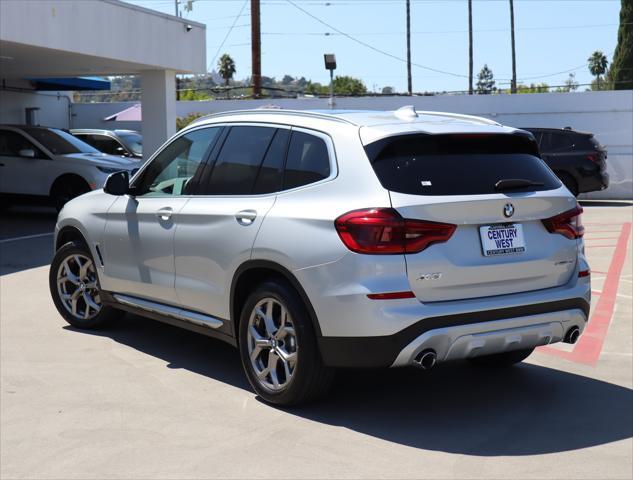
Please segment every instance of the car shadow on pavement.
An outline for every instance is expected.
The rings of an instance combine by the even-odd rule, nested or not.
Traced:
[[[591,447],[633,437],[633,390],[592,378],[530,364],[494,371],[476,368],[464,363],[441,365],[428,372],[411,369],[345,370],[338,372],[335,386],[324,399],[306,406],[285,409],[286,413],[321,423],[341,427],[396,443],[420,449],[479,456],[515,456],[553,453]],[[197,334],[132,315],[125,315],[109,329],[90,333],[109,337],[118,342],[168,362],[168,368],[181,368],[251,391],[242,371],[238,351],[222,342]]]

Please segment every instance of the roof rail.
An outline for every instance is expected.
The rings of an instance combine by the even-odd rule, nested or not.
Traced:
[[[307,110],[287,110],[275,108],[270,108],[268,105],[262,108],[243,110],[235,110],[216,113],[203,116],[193,121],[190,125],[198,124],[205,120],[223,117],[223,116],[236,115],[252,115],[254,116],[271,114],[285,115],[289,115],[322,119],[343,123],[351,125],[357,125],[353,122],[335,115],[320,113]]]
[[[495,121],[482,117],[470,115],[445,112],[431,111],[419,111],[418,114],[419,115],[439,116],[468,120],[481,123],[487,125],[502,125]]]

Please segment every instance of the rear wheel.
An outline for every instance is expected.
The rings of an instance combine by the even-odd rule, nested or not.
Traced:
[[[323,365],[318,349],[316,336],[305,306],[293,288],[284,282],[275,282],[269,281],[262,284],[250,295],[242,311],[239,327],[239,346],[242,363],[251,386],[262,399],[273,404],[288,406],[310,401],[326,393],[332,383],[333,371]]]
[[[70,325],[80,328],[99,328],[116,316],[117,311],[111,307],[104,306],[101,301],[99,284],[94,262],[88,249],[84,244],[76,242],[69,242],[62,246],[55,254],[49,272],[49,287],[55,305],[58,311]]]
[[[474,365],[489,368],[505,368],[521,362],[531,355],[535,348],[528,348],[530,349],[517,350],[472,358],[468,360]]]
[[[573,176],[567,173],[559,173],[558,175],[560,179],[566,187],[574,196],[578,196],[579,192],[578,182],[573,178]]]

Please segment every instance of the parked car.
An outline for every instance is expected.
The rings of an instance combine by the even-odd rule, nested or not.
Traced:
[[[141,159],[143,154],[142,149],[142,138],[141,134],[135,131],[118,129],[114,130],[90,129],[73,129],[69,131],[75,136],[102,152],[108,154]]]
[[[132,173],[139,165],[139,161],[104,154],[65,131],[60,129],[36,126],[0,125],[0,193],[3,206],[22,200],[41,200],[52,203],[59,209],[70,199],[94,189],[101,188],[109,174],[122,170]]]
[[[215,337],[238,347],[245,372],[255,392],[267,402],[283,405],[302,403],[323,394],[331,384],[335,367],[431,367],[437,362],[465,359],[482,366],[499,367],[521,362],[539,345],[576,341],[587,323],[591,288],[582,239],[581,206],[540,158],[533,135],[480,118],[402,108],[394,112],[316,112],[273,110],[254,110],[212,115],[189,125],[162,147],[129,182],[127,172],[110,175],[104,189],[68,203],[59,216],[55,236],[55,255],[50,270],[50,291],[60,315],[77,328],[95,328],[128,311]]]
[[[548,128],[523,128],[535,135],[543,159],[552,169],[570,191],[576,196],[580,193],[606,189],[609,184],[606,161],[607,157],[607,151],[592,134],[576,131],[568,127],[562,129]]]

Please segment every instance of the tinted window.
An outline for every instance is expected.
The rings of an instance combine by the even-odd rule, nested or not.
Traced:
[[[328,152],[326,144],[324,140],[318,137],[301,132],[295,132],[292,133],[289,147],[284,179],[284,189],[289,189],[308,184],[313,183],[326,178],[330,175],[330,165]]]
[[[191,180],[195,175],[206,157],[207,153],[220,132],[221,127],[212,127],[193,131],[179,137],[172,142],[155,157],[152,162],[143,172],[140,179],[136,182],[135,187],[137,196],[156,196],[187,195],[192,193]]]
[[[142,155],[142,136],[135,132],[127,132],[123,133],[118,133],[118,136],[128,149],[136,155]]]
[[[560,152],[572,149],[574,145],[574,140],[573,135],[566,132],[545,132],[543,135],[543,139],[541,145],[541,150],[544,152]]]
[[[276,131],[274,128],[262,127],[243,126],[238,127],[232,127],[213,166],[210,179],[204,189],[204,193],[215,195],[244,195],[251,194],[256,178],[265,155]]]
[[[47,158],[44,154],[27,139],[19,133],[6,130],[0,130],[0,156],[5,156],[20,157],[20,151],[26,149],[34,151],[36,158]]]
[[[108,154],[117,155],[122,155],[126,153],[122,146],[114,139],[105,135],[100,135],[96,134],[94,135],[80,135],[79,138],[94,147],[101,152]]]
[[[35,139],[53,154],[58,155],[77,153],[100,153],[98,150],[72,135],[62,130],[37,127],[21,127],[26,133]]]
[[[382,185],[389,190],[402,193],[424,195],[466,195],[498,193],[494,186],[500,179],[526,179],[543,185],[526,187],[523,191],[546,190],[560,187],[560,182],[538,156],[536,145],[529,137],[510,135],[407,135],[381,140],[365,147],[373,167]]]
[[[272,193],[282,190],[284,165],[288,143],[288,139],[290,135],[290,131],[286,129],[279,129],[275,134],[259,171],[252,193],[257,194]]]

